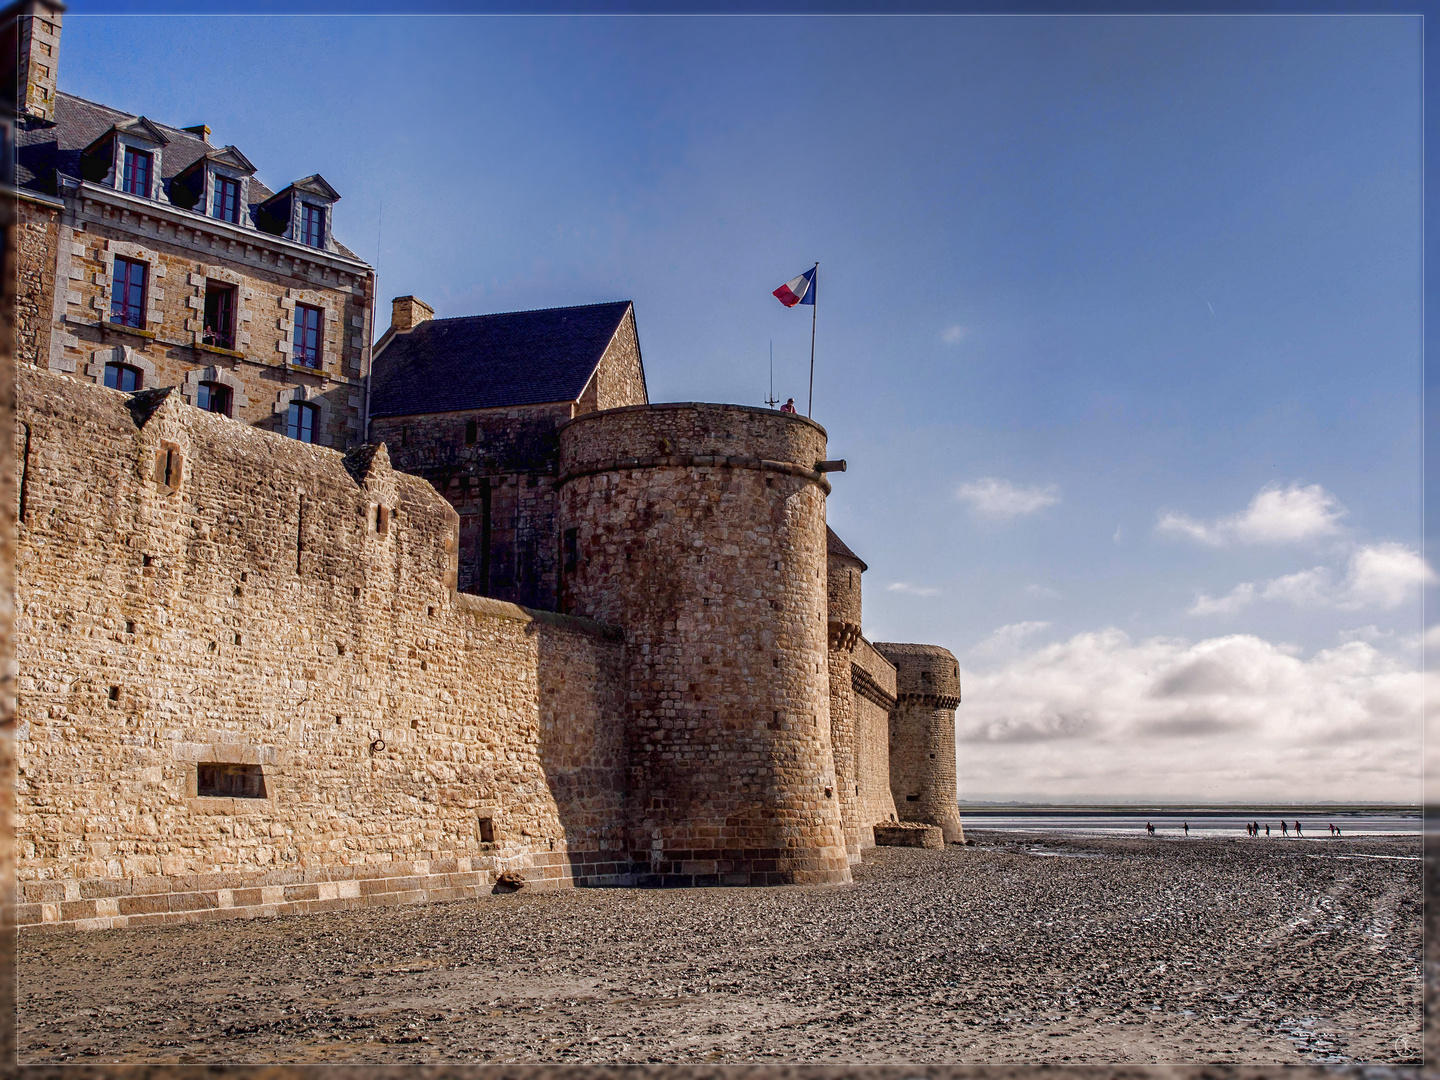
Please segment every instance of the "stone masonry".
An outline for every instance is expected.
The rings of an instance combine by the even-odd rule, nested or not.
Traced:
[[[92,929],[472,897],[514,874],[528,887],[843,884],[874,844],[964,842],[957,804],[954,716],[961,696],[956,658],[939,646],[871,643],[862,635],[862,561],[826,526],[827,432],[807,417],[733,405],[650,403],[633,305],[627,301],[444,319],[416,296],[399,297],[372,359],[374,272],[333,237],[334,191],[317,173],[272,193],[236,147],[211,145],[208,126],[177,128],[89,102],[58,90],[59,8],[29,0],[17,25],[15,212],[10,230],[19,375],[14,439],[17,923],[41,929]],[[144,283],[125,310],[115,294],[120,271]]]

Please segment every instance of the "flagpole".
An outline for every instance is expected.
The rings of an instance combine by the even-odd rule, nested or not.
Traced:
[[[807,417],[813,417],[813,392],[815,341],[815,328],[818,311],[818,260],[814,266],[813,275],[811,285],[811,290],[816,290],[813,298],[816,302],[812,304],[812,345],[810,369],[809,400],[807,411]]]

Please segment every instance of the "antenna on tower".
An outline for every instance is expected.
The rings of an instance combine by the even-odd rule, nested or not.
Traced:
[[[773,383],[773,338],[770,342],[770,396],[765,399],[766,404],[773,409],[778,403],[778,398],[774,396]]]

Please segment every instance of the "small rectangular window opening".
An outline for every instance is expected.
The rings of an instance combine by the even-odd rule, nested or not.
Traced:
[[[478,429],[477,421],[472,421],[467,422],[465,429],[465,445],[472,445],[477,441]]]
[[[124,153],[122,189],[127,193],[149,198],[152,155],[146,152],[126,147]]]
[[[128,634],[133,634],[135,631],[135,622],[126,620],[125,631]]]
[[[905,798],[907,802],[915,802],[919,800],[919,795],[909,795]]]
[[[262,766],[225,763],[200,763],[197,767],[197,795],[208,797],[251,798],[267,798],[267,793]]]
[[[294,327],[292,346],[292,360],[295,364],[318,369],[321,365],[323,309],[311,305],[295,304]]]
[[[478,818],[478,834],[480,843],[495,843],[495,834],[493,818],[488,816],[482,816]]]
[[[388,532],[389,510],[386,506],[381,505],[376,508],[376,515],[375,526],[377,534],[383,535]]]
[[[197,390],[196,404],[201,410],[228,416],[231,412],[231,393],[230,388],[220,383],[210,382],[201,382]]]
[[[574,570],[578,563],[578,529],[573,528],[565,530],[563,539],[564,545],[564,567],[567,571]]]
[[[108,699],[112,701],[118,701],[120,694],[120,690],[118,686],[109,686],[107,693]]]
[[[235,310],[236,286],[221,282],[207,281],[204,302],[204,313],[202,342],[207,345],[233,350],[235,342]]]
[[[114,261],[114,270],[112,284],[111,321],[117,324],[134,328],[143,328],[145,323],[145,297],[148,272],[148,263],[117,256]]]
[[[239,222],[239,183],[232,179],[216,176],[215,181],[212,208],[212,217],[234,223]]]

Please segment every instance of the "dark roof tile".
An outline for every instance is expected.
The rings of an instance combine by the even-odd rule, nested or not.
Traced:
[[[868,569],[867,565],[847,546],[827,524],[827,554],[847,557],[854,560],[860,564],[862,572]]]
[[[16,127],[16,183],[19,187],[54,195],[54,169],[73,177],[81,177],[80,153],[112,127],[134,121],[137,116],[58,91],[55,100],[55,119],[53,124],[21,120]],[[193,133],[146,118],[169,139],[161,155],[161,179],[167,183],[207,153],[220,148],[206,142]],[[252,225],[256,208],[275,193],[252,175],[248,187]],[[352,259],[359,257],[337,241],[336,246],[340,253]]]
[[[629,300],[593,305],[432,320],[421,323],[409,332],[395,335],[373,361],[371,379],[370,416],[398,416],[578,400],[630,306]]]

